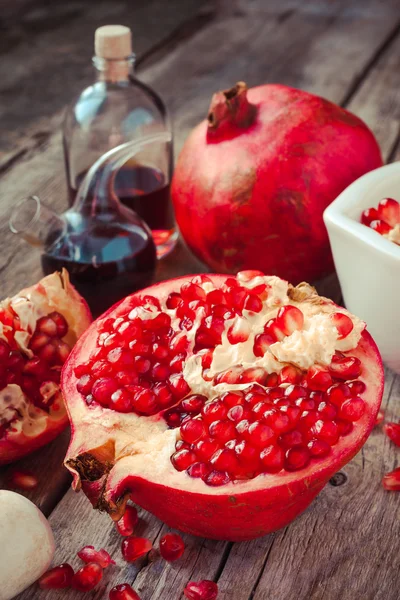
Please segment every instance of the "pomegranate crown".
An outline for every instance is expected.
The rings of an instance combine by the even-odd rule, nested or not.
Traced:
[[[246,128],[251,125],[255,118],[257,110],[256,106],[248,101],[247,96],[247,86],[245,82],[237,82],[231,89],[216,92],[212,98],[207,118],[208,122],[208,131],[216,131],[225,122],[236,125],[237,127]]]

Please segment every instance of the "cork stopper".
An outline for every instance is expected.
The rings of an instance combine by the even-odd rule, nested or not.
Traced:
[[[97,57],[106,59],[117,60],[121,60],[126,58],[132,54],[132,46],[131,31],[129,27],[118,25],[106,25],[96,29],[95,34],[95,53]]]

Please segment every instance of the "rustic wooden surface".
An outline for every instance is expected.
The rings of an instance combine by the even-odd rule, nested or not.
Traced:
[[[369,124],[379,140],[386,161],[400,158],[400,18],[398,0],[322,0],[229,0],[201,2],[194,0],[149,0],[145,2],[54,2],[55,12],[49,24],[40,12],[27,12],[16,30],[9,33],[12,44],[0,43],[0,126],[3,134],[0,143],[0,227],[0,272],[3,297],[40,278],[39,254],[13,238],[6,230],[5,220],[11,204],[26,194],[35,193],[59,210],[67,205],[59,131],[62,106],[91,79],[89,62],[92,30],[101,23],[119,20],[133,27],[142,78],[161,92],[174,116],[177,152],[191,128],[205,115],[212,92],[232,85],[237,80],[246,80],[249,86],[274,80],[318,93],[353,110]],[[392,600],[400,599],[400,559],[399,494],[385,492],[381,486],[382,474],[398,466],[400,454],[377,426],[361,452],[328,484],[311,506],[299,519],[283,530],[258,540],[237,544],[184,537],[188,547],[182,559],[171,566],[154,553],[145,560],[129,566],[120,559],[119,538],[108,518],[92,510],[86,498],[69,490],[69,477],[62,465],[69,432],[44,449],[21,461],[17,468],[28,468],[39,475],[40,487],[29,495],[49,517],[57,540],[56,563],[67,560],[78,566],[72,557],[85,543],[106,547],[118,564],[109,570],[101,587],[86,596],[98,600],[108,598],[107,590],[118,582],[131,581],[143,600],[172,600],[180,598],[187,580],[207,578],[219,582],[219,600]],[[175,252],[158,266],[157,279],[205,270],[180,243]],[[400,378],[387,371],[383,406],[388,420],[400,418]],[[156,542],[167,528],[151,515],[143,512],[139,533],[144,533]],[[18,600],[63,598],[69,600],[82,597],[78,592],[40,592],[33,588],[20,595]],[[0,472],[0,484],[6,487],[8,468]]]

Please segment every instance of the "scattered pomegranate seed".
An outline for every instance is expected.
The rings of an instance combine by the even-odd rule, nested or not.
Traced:
[[[101,580],[103,576],[103,568],[98,564],[93,562],[85,565],[76,572],[73,577],[71,584],[73,589],[84,592],[89,591],[95,588]]]
[[[38,584],[41,589],[64,589],[70,587],[74,576],[74,570],[68,563],[63,563],[51,569],[44,573],[38,580]]]
[[[172,533],[168,533],[163,536],[160,540],[160,553],[163,558],[168,561],[172,562],[179,559],[183,555],[185,547],[183,540],[180,535]]]
[[[129,584],[125,583],[124,584],[120,584],[112,588],[109,593],[109,600],[140,600],[139,596],[133,589]]]
[[[208,580],[201,580],[203,581],[196,582],[192,581],[187,584],[184,590],[184,594],[188,600],[215,600],[218,595],[218,587],[216,583],[212,581]]]
[[[400,491],[400,466],[391,472],[385,474],[382,480],[382,484],[385,489],[391,491]]]
[[[17,470],[13,470],[8,477],[8,482],[10,486],[26,491],[34,489],[38,486],[38,478],[29,471]]]
[[[81,549],[77,554],[82,561],[86,563],[96,563],[100,565],[104,569],[111,565],[116,563],[112,560],[108,552],[102,548],[98,551],[95,550],[93,546],[88,545]]]
[[[123,558],[128,562],[133,562],[142,556],[148,553],[152,548],[152,543],[149,539],[140,537],[130,537],[123,540],[121,547]]]
[[[390,422],[391,423],[386,423],[383,427],[384,430],[386,434],[395,445],[400,446],[400,423],[396,423]]]

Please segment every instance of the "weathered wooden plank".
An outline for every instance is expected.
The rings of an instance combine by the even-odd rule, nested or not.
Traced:
[[[112,22],[120,22],[132,27],[134,50],[139,59],[168,38],[190,19],[195,21],[198,13],[212,15],[214,0],[199,2],[195,0],[172,0],[167,3],[162,0],[142,0],[133,3],[126,0],[111,3],[104,0],[94,3],[77,0],[67,3],[60,1],[51,3],[51,7],[35,7],[21,18],[18,28],[19,41],[10,51],[5,43],[0,46],[6,53],[0,64],[0,128],[2,132],[0,146],[0,166],[26,146],[38,144],[37,135],[41,139],[49,136],[54,130],[54,125],[59,126],[61,116],[60,109],[93,80],[94,70],[91,64],[94,30],[99,26]],[[7,34],[13,36],[14,29]],[[54,121],[54,113],[59,113]]]

